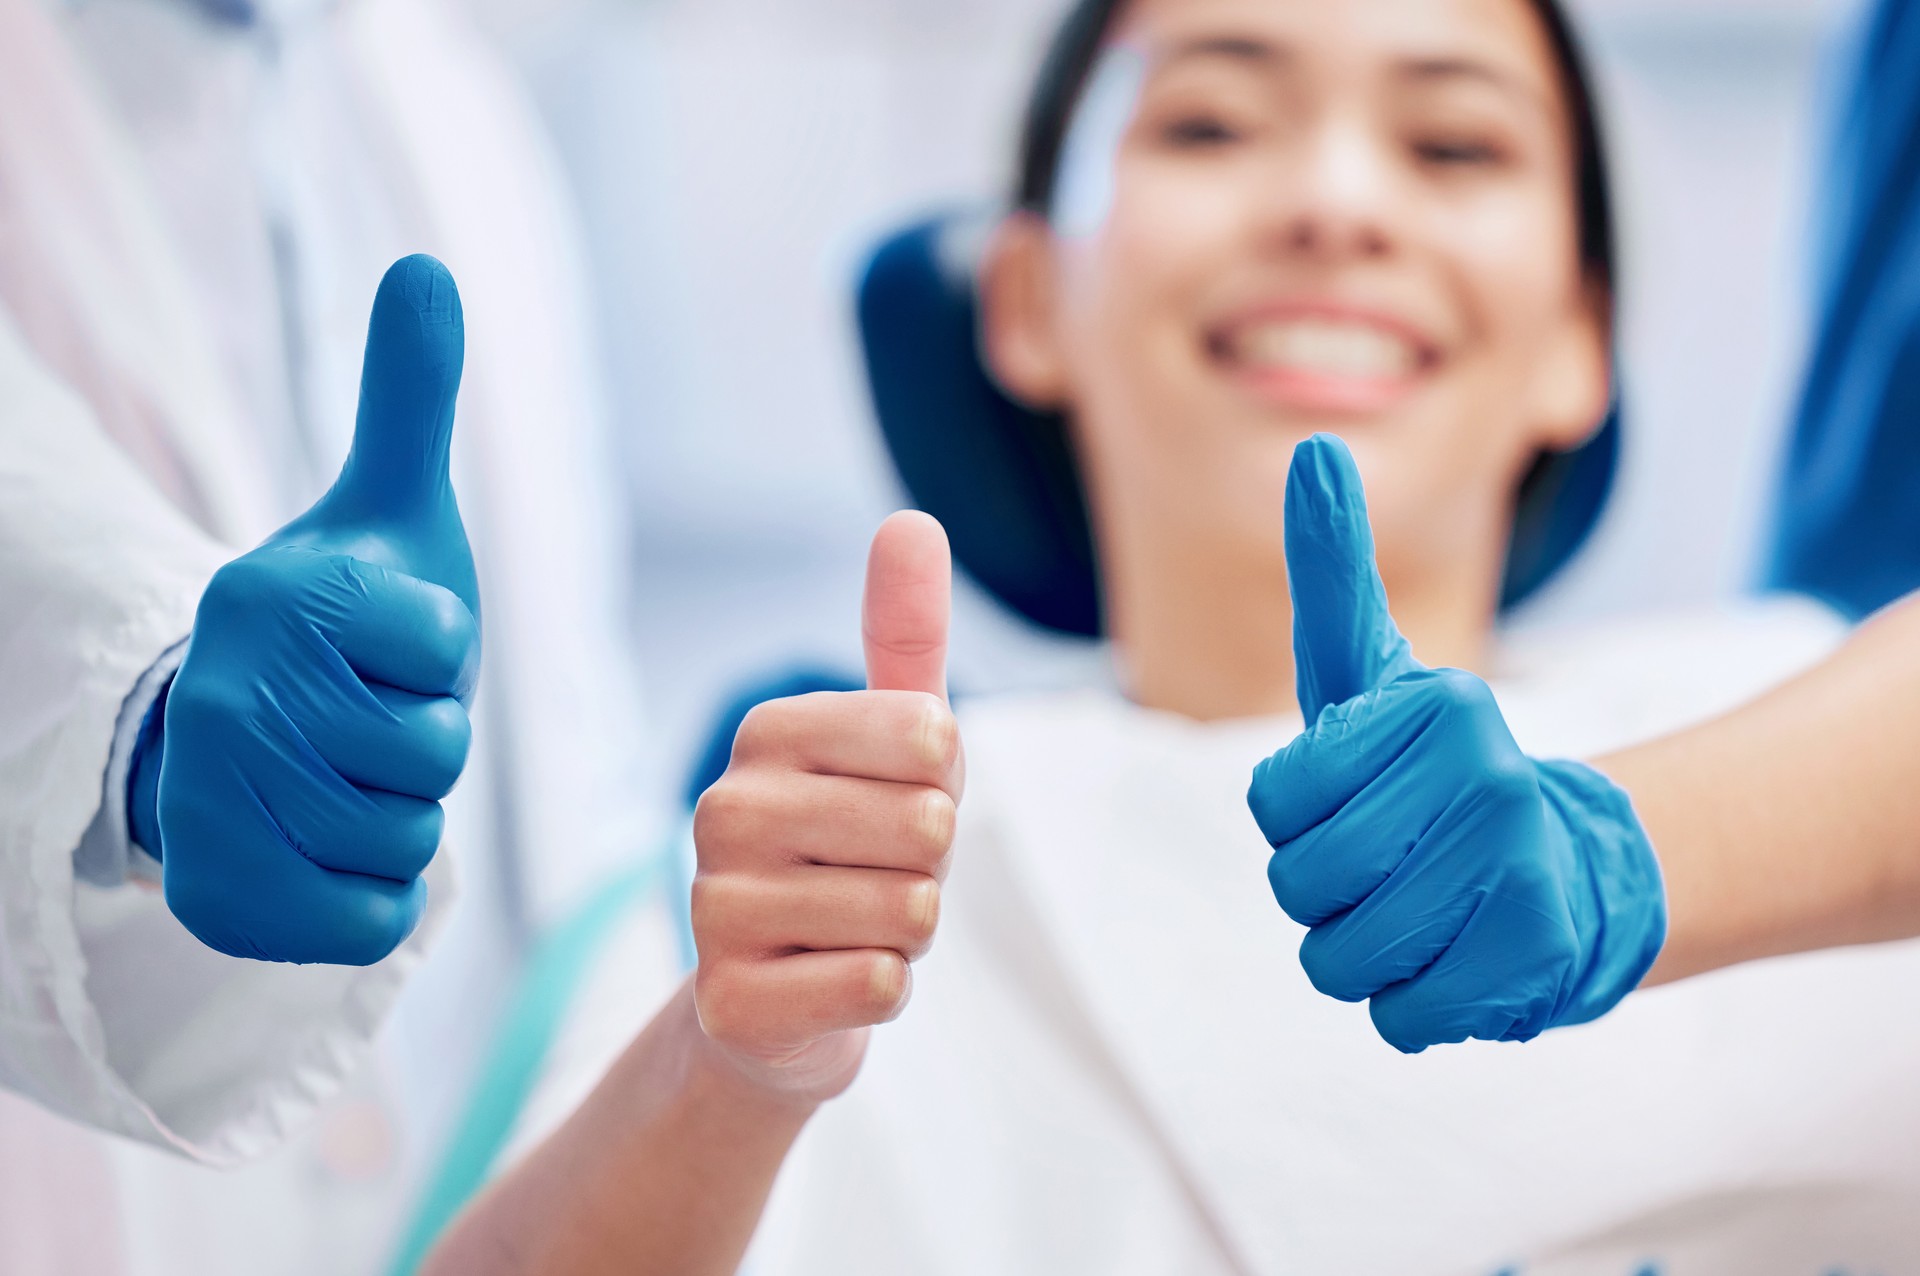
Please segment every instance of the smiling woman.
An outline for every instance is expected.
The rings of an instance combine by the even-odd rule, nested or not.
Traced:
[[[1589,1024],[1646,973],[1665,920],[1657,902],[1580,971],[1567,933],[1626,884],[1658,897],[1651,851],[1631,845],[1614,880],[1560,871],[1576,853],[1546,835],[1547,803],[1628,805],[1599,774],[1549,788],[1531,758],[1593,756],[1713,716],[1813,662],[1839,639],[1836,619],[1806,606],[1644,622],[1529,646],[1495,632],[1500,604],[1564,560],[1577,531],[1515,586],[1533,508],[1583,530],[1605,484],[1569,504],[1555,470],[1610,451],[1612,256],[1596,132],[1565,28],[1536,0],[1135,0],[1076,8],[1037,91],[1015,207],[985,251],[980,326],[930,323],[915,369],[959,360],[979,391],[983,356],[1005,394],[970,420],[940,381],[877,396],[904,474],[943,474],[963,566],[962,522],[1004,526],[1025,485],[985,472],[977,435],[994,412],[1052,435],[1049,455],[1085,485],[1109,637],[1126,687],[963,703],[964,758],[941,705],[932,625],[894,638],[922,667],[911,688],[775,700],[750,715],[694,818],[697,969],[608,1067],[555,1068],[548,1092],[589,1096],[455,1229],[437,1272],[665,1272],[792,1275],[920,1273],[1564,1272],[1908,1270],[1920,1262],[1908,1204],[1920,1187],[1920,1024],[1875,1013],[1920,980],[1920,950],[1889,950],[1747,969],[1633,998]],[[1306,967],[1351,936],[1378,998],[1416,985],[1470,931],[1552,1004],[1503,1028],[1506,1040],[1403,1056],[1376,1037],[1359,983],[1315,987]],[[1280,766],[1266,805],[1314,810],[1286,840],[1325,937],[1280,916],[1245,795],[1254,765],[1292,738],[1323,742],[1337,774]],[[868,584],[913,589],[916,615],[941,616],[942,546],[923,518],[884,532]],[[626,957],[608,961],[576,1018],[573,1040],[623,1039],[645,1011]],[[1415,755],[1366,687],[1406,677],[1444,746]],[[1290,590],[1333,614],[1330,640],[1303,643],[1313,731],[1297,711]],[[1412,852],[1464,832],[1466,842],[1520,868],[1485,887],[1456,860]],[[1365,558],[1374,543],[1395,616],[1422,660],[1487,672],[1422,669],[1389,625]],[[1371,490],[1372,536],[1343,451],[1314,432],[1346,437]],[[1382,880],[1431,909],[1369,911]],[[1352,846],[1316,836],[1353,809],[1363,826]],[[1344,640],[1378,676],[1333,678]],[[1364,761],[1381,768],[1363,803],[1342,783]],[[1290,582],[1282,512],[1309,567]]]
[[[987,340],[1000,381],[1031,407],[1065,411],[1093,502],[1109,626],[1126,653],[1130,687],[1141,700],[1206,718],[1291,705],[1285,610],[1246,611],[1284,571],[1278,508],[1292,447],[1318,429],[1341,432],[1353,446],[1373,494],[1384,576],[1423,650],[1442,663],[1481,667],[1488,624],[1502,601],[1527,593],[1575,547],[1598,509],[1550,511],[1571,469],[1612,454],[1609,412],[1613,251],[1604,169],[1584,76],[1562,21],[1548,5],[1495,0],[1463,6],[1402,2],[1344,6],[1091,1],[1066,24],[1029,113],[1016,204],[986,267]],[[1527,542],[1551,511],[1566,528],[1546,559]],[[1213,623],[1227,605],[1240,623]]]

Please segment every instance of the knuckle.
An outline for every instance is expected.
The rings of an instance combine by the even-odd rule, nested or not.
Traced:
[[[735,761],[747,759],[764,750],[776,732],[781,716],[780,702],[764,702],[756,705],[747,712],[736,731],[731,754]]]
[[[183,667],[169,691],[166,708],[168,737],[170,741],[186,734],[204,732],[247,720],[255,710],[254,690],[250,681],[231,677],[204,677],[199,666],[188,664]]]
[[[423,874],[437,854],[443,838],[445,817],[444,808],[436,802],[428,805],[420,817],[407,823],[396,839],[394,871],[403,880],[411,880]]]
[[[737,760],[754,758],[780,751],[799,730],[800,722],[809,712],[817,709],[819,692],[814,694],[763,701],[748,711],[737,730],[733,747],[733,757]]]
[[[1300,765],[1300,759],[1310,746],[1310,737],[1303,736],[1256,765],[1246,795],[1246,803],[1256,825],[1269,845],[1277,848],[1290,842],[1303,831],[1297,814],[1306,798],[1320,787]]]
[[[344,966],[365,967],[379,963],[404,944],[413,931],[418,915],[401,900],[375,897],[368,899],[357,917],[339,919],[338,925],[329,928],[324,944],[333,951],[325,957],[305,958]]]
[[[1539,800],[1538,781],[1533,764],[1515,748],[1500,748],[1482,763],[1480,783],[1483,790],[1502,803],[1525,803]]]
[[[697,938],[709,942],[718,937],[735,905],[737,894],[727,876],[701,873],[695,876],[691,884],[689,902],[691,923]]]
[[[424,716],[437,741],[444,760],[456,775],[463,770],[471,749],[473,734],[472,720],[464,707],[451,697],[429,701],[424,710]]]
[[[396,894],[379,893],[369,901],[369,964],[379,961],[402,946],[413,934],[424,910],[425,900],[425,885],[416,881],[410,890]]]
[[[200,619],[203,624],[213,612],[229,609],[252,594],[248,580],[252,570],[247,557],[226,564],[217,570],[209,580],[200,601]]]
[[[210,580],[204,593],[201,607],[203,614],[253,615],[272,609],[293,589],[285,563],[265,552],[256,552],[241,557],[221,567]]]
[[[730,771],[703,793],[696,804],[693,821],[693,834],[697,853],[702,859],[725,852],[743,839],[751,823],[753,798],[738,776]]]
[[[471,611],[459,597],[443,587],[429,586],[421,590],[424,604],[423,622],[427,631],[427,637],[441,647],[457,650],[468,646],[476,637],[476,626]]]
[[[1368,993],[1356,991],[1355,973],[1346,964],[1328,952],[1324,945],[1313,943],[1313,937],[1320,932],[1311,932],[1302,945],[1299,957],[1303,970],[1312,986],[1321,994],[1335,1000],[1352,1003],[1365,999]]]
[[[1448,668],[1433,671],[1433,693],[1441,705],[1444,716],[1450,719],[1467,719],[1493,705],[1493,695],[1488,685],[1474,674],[1459,669]]]
[[[721,779],[701,793],[696,801],[692,819],[692,833],[697,853],[701,853],[724,838],[727,816],[725,807],[728,788],[727,777],[723,775]]]
[[[718,1045],[746,1056],[762,1056],[778,1046],[784,1020],[776,1011],[772,1018],[752,967],[736,960],[717,963],[703,962],[695,976],[695,1012],[703,1032]]]
[[[1300,882],[1284,856],[1277,853],[1270,857],[1267,873],[1270,888],[1281,911],[1298,924],[1308,924],[1314,912]]]
[[[702,962],[695,978],[695,1008],[701,1027],[709,1038],[724,1045],[739,1045],[747,1040],[750,1021],[742,1012],[739,982],[725,966]]]
[[[1390,1046],[1404,1054],[1418,1054],[1441,1042],[1439,1035],[1424,1015],[1402,1009],[1396,1005],[1384,1005],[1377,998],[1371,1005],[1371,1017],[1377,1032]]]
[[[389,911],[376,931],[375,947],[368,953],[371,959],[364,964],[375,964],[397,950],[408,941],[416,927],[419,915],[417,910],[395,906]]]
[[[266,550],[260,550],[242,556],[228,563],[216,572],[209,588],[248,597],[281,592],[287,588],[291,560],[289,556]]]

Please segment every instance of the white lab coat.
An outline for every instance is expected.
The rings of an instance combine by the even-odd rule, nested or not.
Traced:
[[[517,907],[541,913],[639,845],[648,816],[630,801],[639,727],[620,625],[620,543],[591,379],[583,271],[551,158],[508,74],[438,0],[268,1],[253,26],[220,25],[186,0],[0,0],[0,1086],[0,1231],[0,1273],[349,1273],[372,1270],[411,1199],[412,1179],[462,1091],[515,957]],[[384,1057],[370,1061],[372,1042],[450,902],[445,853],[432,871],[433,916],[401,953],[369,971],[269,966],[226,959],[200,947],[173,922],[151,880],[154,866],[127,846],[119,796],[129,735],[185,638],[208,575],[324,491],[349,441],[368,303],[384,265],[412,250],[446,259],[465,293],[470,354],[456,435],[456,477],[482,577],[487,666],[468,781],[449,807],[466,897],[439,958],[419,973]],[[252,1163],[292,1138],[299,1146],[267,1167],[221,1177],[201,1167]],[[357,1075],[355,1098],[314,1132],[315,1110]]]
[[[1601,1276],[1761,1276],[1920,1269],[1920,1085],[1919,946],[1844,952],[1758,965],[1636,995],[1608,1019],[1520,1046],[1475,1044],[1403,1058],[1376,1038],[1364,1007],[1331,1002],[1310,988],[1296,958],[1303,932],[1277,910],[1263,876],[1268,855],[1243,798],[1253,764],[1297,733],[1298,719],[1202,725],[1087,692],[963,706],[970,783],[938,938],[903,1018],[876,1031],[862,1075],[809,1124],[780,1178],[745,1269],[751,1276],[1283,1274],[1487,1276],[1503,1271]],[[1633,625],[1509,646],[1495,687],[1521,743],[1542,754],[1591,754],[1717,713],[1826,653],[1841,633],[1830,615],[1797,602],[1731,616]],[[633,1017],[634,966],[650,928],[640,924],[598,977],[551,1080],[550,1095],[579,1093],[589,1043],[607,1048],[606,1020]],[[529,1121],[548,1126],[561,1106],[547,1097]]]

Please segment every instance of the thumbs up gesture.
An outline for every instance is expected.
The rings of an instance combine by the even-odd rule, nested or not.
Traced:
[[[950,552],[940,524],[922,513],[902,513],[886,521],[873,542],[867,576],[863,625],[868,691],[798,696],[759,705],[738,729],[728,770],[700,799],[693,824],[699,866],[692,893],[693,928],[699,955],[693,997],[703,1035],[727,1063],[755,1084],[800,1103],[829,1099],[851,1082],[864,1055],[869,1027],[900,1015],[910,995],[910,964],[928,950],[934,936],[964,771],[958,727],[946,701],[945,669],[951,594]]]
[[[1393,621],[1377,569],[1361,483],[1345,445],[1323,434],[1298,447],[1290,474],[1285,517],[1299,700],[1308,725],[1303,735],[1255,769],[1248,804],[1273,849],[1268,876],[1281,909],[1308,929],[1300,959],[1315,988],[1342,1001],[1369,1001],[1374,1026],[1390,1044],[1407,1053],[1468,1038],[1525,1041],[1550,1028],[1599,1018],[1641,982],[1665,943],[1665,899],[1656,856],[1625,794],[1596,772],[1573,762],[1539,762],[1520,752],[1486,683],[1466,672],[1421,666]]]
[[[480,660],[479,601],[471,556],[449,477],[449,446],[464,349],[462,310],[452,277],[432,258],[412,257],[395,264],[381,284],[372,310],[355,440],[339,481],[310,511],[216,574],[200,603],[187,655],[132,764],[129,807],[134,836],[161,860],[166,900],[177,918],[207,945],[233,956],[302,963],[372,964],[393,951],[415,928],[426,902],[422,875],[442,839],[444,799],[464,769],[470,738],[469,710]]]

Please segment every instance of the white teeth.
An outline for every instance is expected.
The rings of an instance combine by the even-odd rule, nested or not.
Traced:
[[[1323,320],[1301,320],[1270,323],[1243,328],[1234,336],[1233,351],[1240,360],[1251,365],[1353,379],[1400,380],[1418,370],[1419,354],[1410,341],[1371,325]]]

